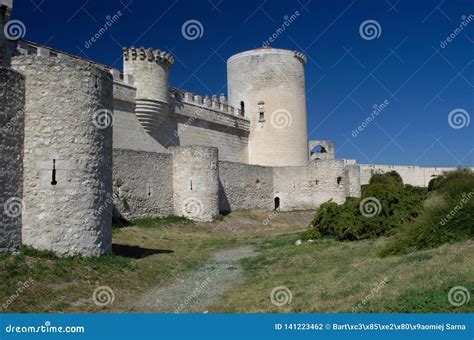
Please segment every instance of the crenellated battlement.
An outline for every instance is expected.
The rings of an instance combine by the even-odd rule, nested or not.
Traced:
[[[299,59],[304,63],[302,64],[306,64],[307,60],[307,58],[305,54],[301,52],[297,51],[293,52],[295,53],[295,57]]]
[[[170,53],[156,49],[147,48],[141,47],[140,48],[130,47],[131,48],[124,47],[123,49],[124,61],[135,60],[139,60],[144,61],[146,60],[150,62],[154,62],[171,66],[174,62],[174,57]]]
[[[222,92],[219,96],[215,95],[211,97],[198,95],[193,93],[184,91],[180,89],[175,88],[171,88],[171,95],[176,101],[181,102],[187,103],[193,105],[198,106],[228,114],[242,118],[244,117],[240,109],[234,107],[228,104],[226,97]]]
[[[105,65],[91,61],[87,59],[48,47],[43,46],[29,41],[23,40],[19,40],[16,45],[16,54],[23,55],[36,55],[44,57],[59,58],[68,58],[83,61],[93,65],[100,69],[104,70],[112,74],[113,78],[113,81],[119,83],[131,86],[134,84],[133,76],[125,74],[121,71],[117,69],[111,68]]]

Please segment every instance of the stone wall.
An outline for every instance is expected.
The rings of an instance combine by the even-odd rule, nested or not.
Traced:
[[[61,57],[19,56],[12,59],[12,67],[24,74],[26,78],[24,181],[24,200],[26,207],[23,217],[23,242],[38,249],[55,251],[58,255],[73,255],[94,256],[111,251],[112,177],[112,130],[110,123],[113,96],[112,76],[88,63]]]
[[[302,167],[275,167],[273,180],[274,186],[274,196],[279,198],[280,206],[280,210],[285,211],[300,209],[313,209],[323,203],[331,199],[338,204],[342,204],[345,200],[347,193],[346,183],[348,180],[345,176],[345,164],[344,160],[321,160],[319,161],[312,161],[308,166]]]
[[[273,168],[239,163],[221,161],[219,164],[219,200],[221,212],[250,209],[256,209],[273,210]]]
[[[211,221],[219,212],[219,201],[218,190],[219,186],[218,171],[218,149],[213,147],[190,146],[184,147],[175,147],[171,148],[173,156],[173,186],[174,206],[175,214],[187,217],[194,220]]]
[[[0,67],[0,174],[0,252],[13,250],[18,248],[21,242],[22,212],[24,210],[23,199],[23,160],[24,124],[25,81],[23,76],[18,72]]]
[[[405,184],[409,184],[414,186],[427,187],[431,179],[442,174],[446,171],[452,171],[457,168],[443,167],[428,167],[410,166],[386,165],[364,164],[360,164],[361,172],[361,185],[368,184],[372,175],[376,173],[383,173],[393,171],[397,171],[402,178]]]
[[[141,152],[130,150],[114,149],[113,154],[113,188],[116,212],[120,214],[123,218],[130,219],[149,216],[161,216],[174,214],[173,199],[172,164],[172,158],[170,154],[147,152]]]
[[[116,82],[114,84],[114,115],[113,132],[114,136],[113,141],[113,149],[126,149],[140,151],[167,153],[167,149],[148,134],[138,120],[135,114],[135,88],[128,84]]]

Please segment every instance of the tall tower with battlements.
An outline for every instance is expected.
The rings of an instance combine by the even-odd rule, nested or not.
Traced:
[[[251,123],[248,149],[249,163],[268,166],[303,166],[308,164],[307,122],[306,113],[305,84],[304,67],[307,57],[302,53],[288,50],[271,48],[260,48],[233,55],[227,62],[228,88],[230,105],[240,108]]]
[[[136,107],[135,112],[138,119],[146,131],[151,134],[157,131],[161,126],[169,115],[170,111],[169,73],[175,58],[166,52],[158,50],[130,47],[132,48],[124,48],[124,73],[132,76],[134,80],[134,85],[136,88]]]

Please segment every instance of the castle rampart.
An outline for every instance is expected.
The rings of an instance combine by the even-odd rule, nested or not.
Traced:
[[[175,214],[187,217],[195,220],[210,221],[219,213],[219,201],[218,190],[219,186],[218,155],[218,149],[214,147],[190,146],[184,147],[175,147],[171,148],[173,156],[173,190]]]
[[[26,77],[24,181],[23,197],[26,208],[23,215],[23,243],[44,250],[51,250],[60,255],[75,255],[94,256],[111,251],[112,175],[112,129],[111,125],[112,103],[112,76],[88,63],[73,61],[68,58],[33,56],[17,56],[12,59],[12,66]],[[45,97],[45,93],[55,94]]]

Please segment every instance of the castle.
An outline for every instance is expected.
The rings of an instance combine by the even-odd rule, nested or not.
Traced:
[[[112,216],[125,219],[174,214],[208,222],[221,212],[246,209],[282,210],[313,209],[329,199],[342,204],[347,197],[359,197],[361,185],[367,183],[372,173],[397,170],[408,184],[426,186],[430,179],[448,169],[395,166],[358,165],[355,160],[336,159],[332,141],[307,140],[306,106],[304,70],[306,59],[303,53],[274,48],[261,48],[236,54],[227,60],[228,95],[202,96],[169,86],[169,77],[174,61],[173,56],[164,51],[132,47],[123,49],[124,67],[121,71],[24,40],[10,40],[2,34],[0,45],[0,142],[1,158],[0,203],[3,210],[0,228],[0,250],[15,250],[21,243],[40,249],[53,251],[62,256],[76,255],[97,256],[111,251],[111,230]],[[0,29],[7,25],[13,0],[0,0]]]

